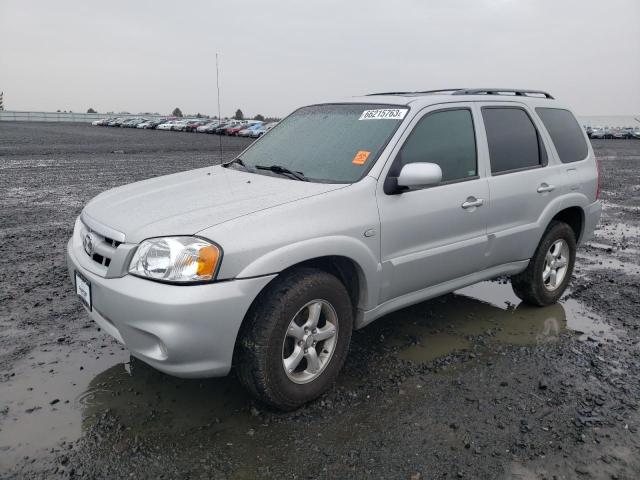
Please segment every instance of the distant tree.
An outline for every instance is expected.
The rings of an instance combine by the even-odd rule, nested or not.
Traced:
[[[243,113],[241,109],[239,109],[235,112],[234,119],[239,120],[243,120],[244,118],[244,117]]]
[[[201,113],[197,113],[196,116],[196,118],[203,118],[203,115]]]
[[[177,107],[173,110],[172,114],[173,116],[178,117],[183,117],[183,114],[181,110]]]
[[[92,114],[97,113],[93,108],[89,108],[87,111],[87,113]]]
[[[260,121],[264,121],[265,119],[264,115],[258,114],[254,117],[254,120]]]
[[[59,113],[62,111],[59,109],[55,111],[58,113]]]

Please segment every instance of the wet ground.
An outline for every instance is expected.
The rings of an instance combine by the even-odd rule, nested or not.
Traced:
[[[86,201],[104,189],[137,180],[214,163],[238,153],[248,141],[225,137],[221,158],[217,136],[52,124],[0,124],[0,478],[257,478],[639,478],[640,310],[640,141],[593,141],[603,172],[604,215],[594,240],[580,248],[572,286],[559,304],[537,309],[519,303],[506,279],[484,282],[392,314],[355,333],[348,362],[333,391],[296,412],[284,414],[268,410],[245,394],[233,377],[208,380],[181,380],[161,374],[134,359],[90,321],[74,295],[66,274],[63,251],[75,218]]]

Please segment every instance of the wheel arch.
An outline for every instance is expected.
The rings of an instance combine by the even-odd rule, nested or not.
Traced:
[[[336,275],[345,285],[356,308],[365,309],[370,309],[377,300],[381,267],[376,255],[365,243],[355,238],[343,236],[333,236],[310,239],[283,247],[269,252],[253,261],[238,273],[237,278],[258,276],[275,273],[279,274],[293,268],[304,266],[311,266]],[[357,282],[357,293],[354,289],[353,281]]]
[[[251,303],[238,329],[233,350],[233,364],[237,364],[238,345],[247,330],[247,320],[251,312],[264,294],[286,273],[301,268],[312,268],[326,272],[335,276],[346,288],[352,303],[354,320],[356,317],[358,309],[363,308],[369,298],[367,289],[369,284],[365,272],[360,264],[353,259],[343,255],[324,255],[306,259],[290,265],[282,270],[268,283],[260,290]]]
[[[586,219],[585,216],[585,209],[590,203],[586,195],[578,192],[573,192],[559,197],[550,202],[542,213],[538,221],[538,238],[535,247],[539,244],[550,224],[554,221],[561,221],[568,224],[575,233],[577,245],[583,238]]]
[[[578,206],[572,206],[563,209],[554,215],[550,221],[549,224],[554,221],[560,221],[569,225],[575,234],[576,244],[579,244],[584,232],[585,218],[585,214],[584,209]]]

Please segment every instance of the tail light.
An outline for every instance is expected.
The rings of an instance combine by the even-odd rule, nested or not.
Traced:
[[[596,191],[596,199],[597,201],[600,197],[601,187],[601,182],[600,165],[599,160],[596,159],[597,182]]]

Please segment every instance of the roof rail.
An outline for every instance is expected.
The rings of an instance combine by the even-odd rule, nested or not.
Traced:
[[[436,93],[449,92],[453,92],[458,91],[464,89],[456,88],[449,88],[445,89],[441,89],[421,91],[414,91],[392,92],[387,92],[371,93],[365,96],[371,96],[394,95],[414,95]]]
[[[451,92],[452,95],[500,95],[508,93],[511,93],[517,96],[541,95],[548,99],[555,99],[552,95],[546,92],[538,90],[519,89],[497,88],[475,88],[471,89],[465,88],[449,88],[447,89],[443,89],[420,91],[388,92],[384,92],[367,94],[367,96],[398,95],[415,95],[437,93]]]
[[[465,89],[457,88],[448,88],[446,89],[438,89],[434,90],[418,91],[412,93],[417,94],[424,94],[435,93],[450,92],[454,92],[459,91]]]
[[[372,93],[364,95],[366,96],[375,96],[394,95],[402,95],[411,94],[415,92],[379,92],[377,93]]]
[[[530,94],[538,95],[542,95],[548,99],[554,99],[554,97],[548,93],[543,91],[537,90],[514,89],[496,88],[477,88],[475,89],[461,89],[456,91],[451,94],[454,95],[500,95],[504,93],[512,93],[518,96],[527,96]]]

